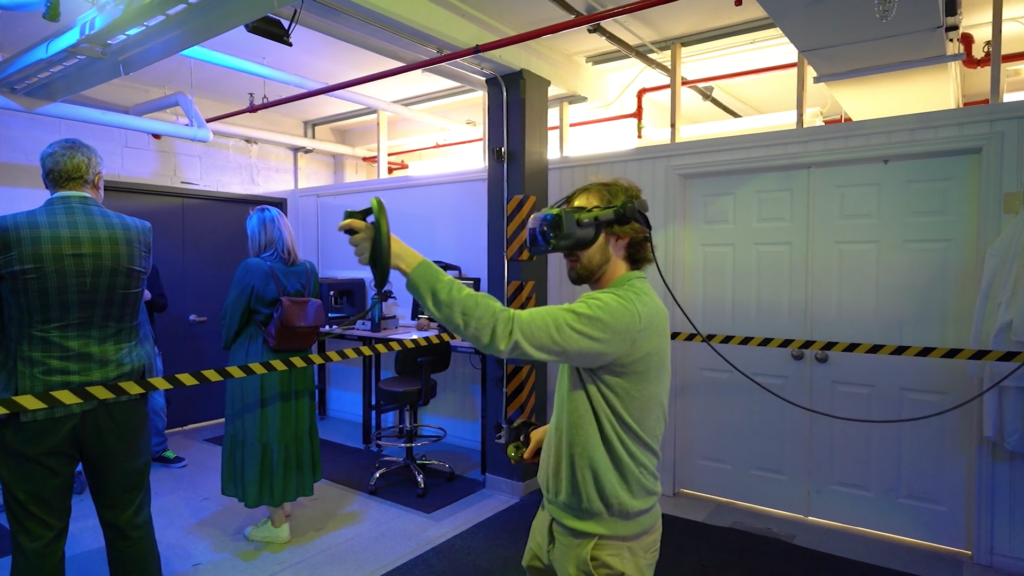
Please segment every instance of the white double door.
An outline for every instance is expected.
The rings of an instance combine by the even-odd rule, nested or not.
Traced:
[[[976,291],[976,207],[978,195],[978,156],[949,157],[686,179],[683,202],[676,203],[684,244],[683,304],[703,333],[922,346],[967,346]],[[904,424],[867,424],[840,421],[808,413],[776,399],[731,368],[703,343],[678,344],[681,389],[676,410],[676,488],[967,550],[973,517],[972,483],[975,454],[975,406],[932,419]],[[972,394],[965,362],[835,353],[794,357],[789,350],[719,345],[717,350],[764,386],[794,402],[847,417],[874,419],[914,417],[949,407]]]

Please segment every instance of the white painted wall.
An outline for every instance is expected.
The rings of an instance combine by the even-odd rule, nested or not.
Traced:
[[[982,262],[987,248],[1011,218],[1001,213],[1001,193],[1021,190],[1024,162],[1021,158],[1024,129],[1024,105],[1015,103],[991,107],[980,107],[870,121],[674,145],[658,146],[620,153],[552,161],[549,179],[549,194],[554,199],[591,180],[624,175],[639,184],[650,204],[655,243],[663,271],[680,297],[685,266],[679,246],[683,232],[672,204],[683,178],[706,172],[761,170],[782,166],[875,159],[913,154],[928,156],[941,152],[980,153],[980,185],[983,202],[978,208],[977,262]],[[978,453],[975,489],[977,493],[974,554],[977,562],[1024,570],[1024,482],[1024,454],[1011,454],[980,439],[980,430],[969,430]],[[567,283],[563,261],[554,257],[549,260],[549,304],[558,304],[574,300],[582,290]],[[668,494],[675,488],[671,463],[675,453],[673,417],[664,445],[663,486]],[[654,268],[647,271],[653,287],[669,305],[674,330],[691,331],[688,324],[671,302]],[[675,378],[672,404],[685,394],[687,382]],[[976,412],[975,422],[980,422],[980,403],[967,408]],[[675,375],[683,372],[678,365],[673,367]],[[554,381],[554,367],[550,368],[549,378]],[[976,276],[980,281],[980,264]],[[739,326],[736,333],[745,334]]]
[[[481,290],[486,291],[487,246],[480,239],[486,237],[486,174],[481,171],[425,177],[404,177],[348,183],[298,191],[293,223],[298,222],[300,251],[310,259],[314,253],[322,277],[370,278],[370,271],[356,262],[345,236],[336,230],[346,209],[361,209],[369,206],[371,198],[380,197],[385,203],[394,234],[431,260],[441,260],[461,266],[465,275],[482,278]],[[450,369],[434,378],[438,381],[437,397],[420,413],[421,421],[446,428],[449,442],[478,449],[480,441],[480,359],[454,353]],[[328,370],[328,412],[331,416],[361,423],[361,359],[330,364]],[[410,316],[412,301],[401,275],[393,271],[390,278],[398,303],[397,315],[405,320]],[[384,355],[382,377],[392,376],[393,355]],[[328,350],[353,345],[347,342],[332,340]],[[389,423],[391,414],[383,420]]]
[[[132,182],[239,193],[260,193],[296,189],[296,165],[294,153],[287,148],[265,144],[250,145],[242,140],[219,138],[205,144],[167,138],[157,140],[147,134],[100,126],[0,110],[0,214],[35,208],[48,197],[39,177],[39,155],[48,144],[61,138],[78,138],[96,147],[103,157],[106,180]],[[306,155],[300,178],[304,186],[324,186],[335,182],[335,157],[319,154]]]

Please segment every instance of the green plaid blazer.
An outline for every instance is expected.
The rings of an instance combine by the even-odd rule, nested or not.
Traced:
[[[139,379],[144,374],[145,354],[140,337],[140,312],[147,277],[151,264],[152,227],[148,222],[110,211],[93,198],[81,195],[52,196],[40,208],[0,217],[0,397],[56,391],[83,386]],[[21,420],[38,420],[81,412],[96,407],[96,401],[21,413]]]

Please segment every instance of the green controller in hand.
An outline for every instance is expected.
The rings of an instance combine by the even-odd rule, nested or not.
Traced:
[[[521,462],[529,446],[531,438],[532,431],[540,427],[540,425],[528,420],[520,420],[513,424],[510,430],[510,436],[513,441],[507,448],[507,454],[512,462]],[[539,449],[535,456],[539,457],[540,451]]]

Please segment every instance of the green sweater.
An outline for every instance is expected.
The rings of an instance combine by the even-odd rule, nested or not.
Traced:
[[[658,468],[662,438],[666,427],[671,368],[669,315],[664,305],[652,289],[643,272],[629,272],[604,289],[587,293],[571,304],[516,310],[506,308],[493,296],[472,291],[426,259],[413,268],[408,277],[408,289],[435,319],[486,354],[506,358],[561,363],[557,381],[553,413],[542,453],[538,477],[547,510],[554,519],[569,528],[594,535],[633,536],[652,528],[660,517],[660,484]]]

